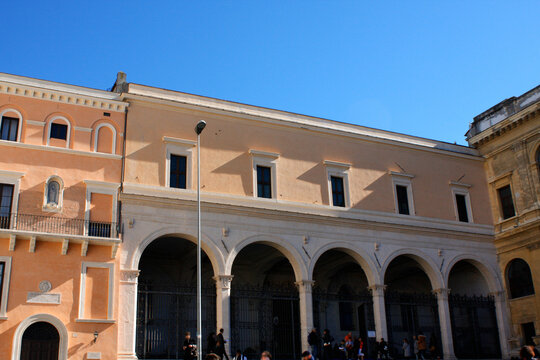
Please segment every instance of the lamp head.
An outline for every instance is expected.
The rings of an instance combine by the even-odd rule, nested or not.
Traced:
[[[197,135],[200,135],[204,129],[206,125],[206,122],[204,120],[200,120],[197,124],[195,128],[195,131]]]

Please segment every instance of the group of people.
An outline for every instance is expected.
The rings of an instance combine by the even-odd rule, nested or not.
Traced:
[[[425,360],[429,358],[433,360],[440,359],[440,355],[438,352],[437,341],[434,335],[431,336],[428,345],[426,336],[421,332],[416,336],[412,336],[412,342],[405,338],[403,339],[402,344],[403,358],[408,359],[414,358],[417,360]]]
[[[364,343],[361,337],[353,337],[352,333],[348,333],[343,340],[338,343],[333,344],[335,339],[333,338],[328,329],[324,329],[322,339],[318,334],[317,329],[314,328],[308,335],[308,343],[311,349],[310,355],[313,360],[319,359],[324,360],[338,359],[343,360],[363,360],[365,355],[365,350]],[[321,342],[322,344],[322,352],[320,346]],[[302,357],[304,359],[305,352]]]

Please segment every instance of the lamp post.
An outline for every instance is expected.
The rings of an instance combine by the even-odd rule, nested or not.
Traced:
[[[202,360],[202,293],[201,270],[201,218],[200,185],[200,135],[206,126],[206,122],[204,120],[200,120],[195,127],[195,131],[197,135],[197,219],[198,225],[197,248],[197,359]]]

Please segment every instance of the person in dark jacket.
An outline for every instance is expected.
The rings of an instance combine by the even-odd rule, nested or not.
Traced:
[[[377,343],[377,347],[378,359],[389,359],[388,353],[389,353],[388,345],[384,338],[380,338],[382,339]]]
[[[191,336],[190,332],[186,332],[185,335],[185,339],[183,344],[184,356],[184,360],[192,360],[196,358],[197,356],[197,347],[194,339],[191,338]]]
[[[224,330],[225,329],[221,328],[218,335],[217,334],[216,353],[223,360],[224,360],[224,356],[227,360],[229,360],[229,358],[226,352],[225,345],[226,341],[223,336]]]
[[[323,346],[323,350],[322,359],[325,360],[331,360],[332,358],[332,343],[335,339],[330,335],[330,331],[326,328],[323,332],[323,338],[322,336]]]
[[[309,333],[308,338],[308,344],[310,345],[311,349],[311,357],[315,360],[320,356],[319,354],[320,338],[317,332],[317,328],[313,328],[311,332]]]

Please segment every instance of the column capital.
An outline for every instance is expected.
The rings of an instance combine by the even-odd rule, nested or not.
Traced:
[[[451,289],[447,288],[438,288],[432,290],[432,293],[436,295],[438,299],[448,300],[448,297],[451,291]]]
[[[367,287],[370,292],[371,292],[372,296],[384,296],[384,293],[387,287],[387,285],[381,284],[374,284]]]
[[[123,282],[132,283],[136,283],[138,277],[140,273],[140,270],[136,269],[124,269],[120,270],[120,281]]]
[[[301,280],[294,283],[297,287],[298,287],[299,291],[311,292],[312,288],[313,284],[314,286],[315,281],[311,280]]]
[[[498,291],[489,292],[488,294],[489,296],[493,296],[496,302],[497,301],[504,301],[505,299],[505,292],[502,290],[500,290]]]
[[[213,278],[216,282],[216,288],[219,289],[227,289],[227,290],[231,288],[231,283],[234,277],[234,275],[218,275],[213,277]]]

